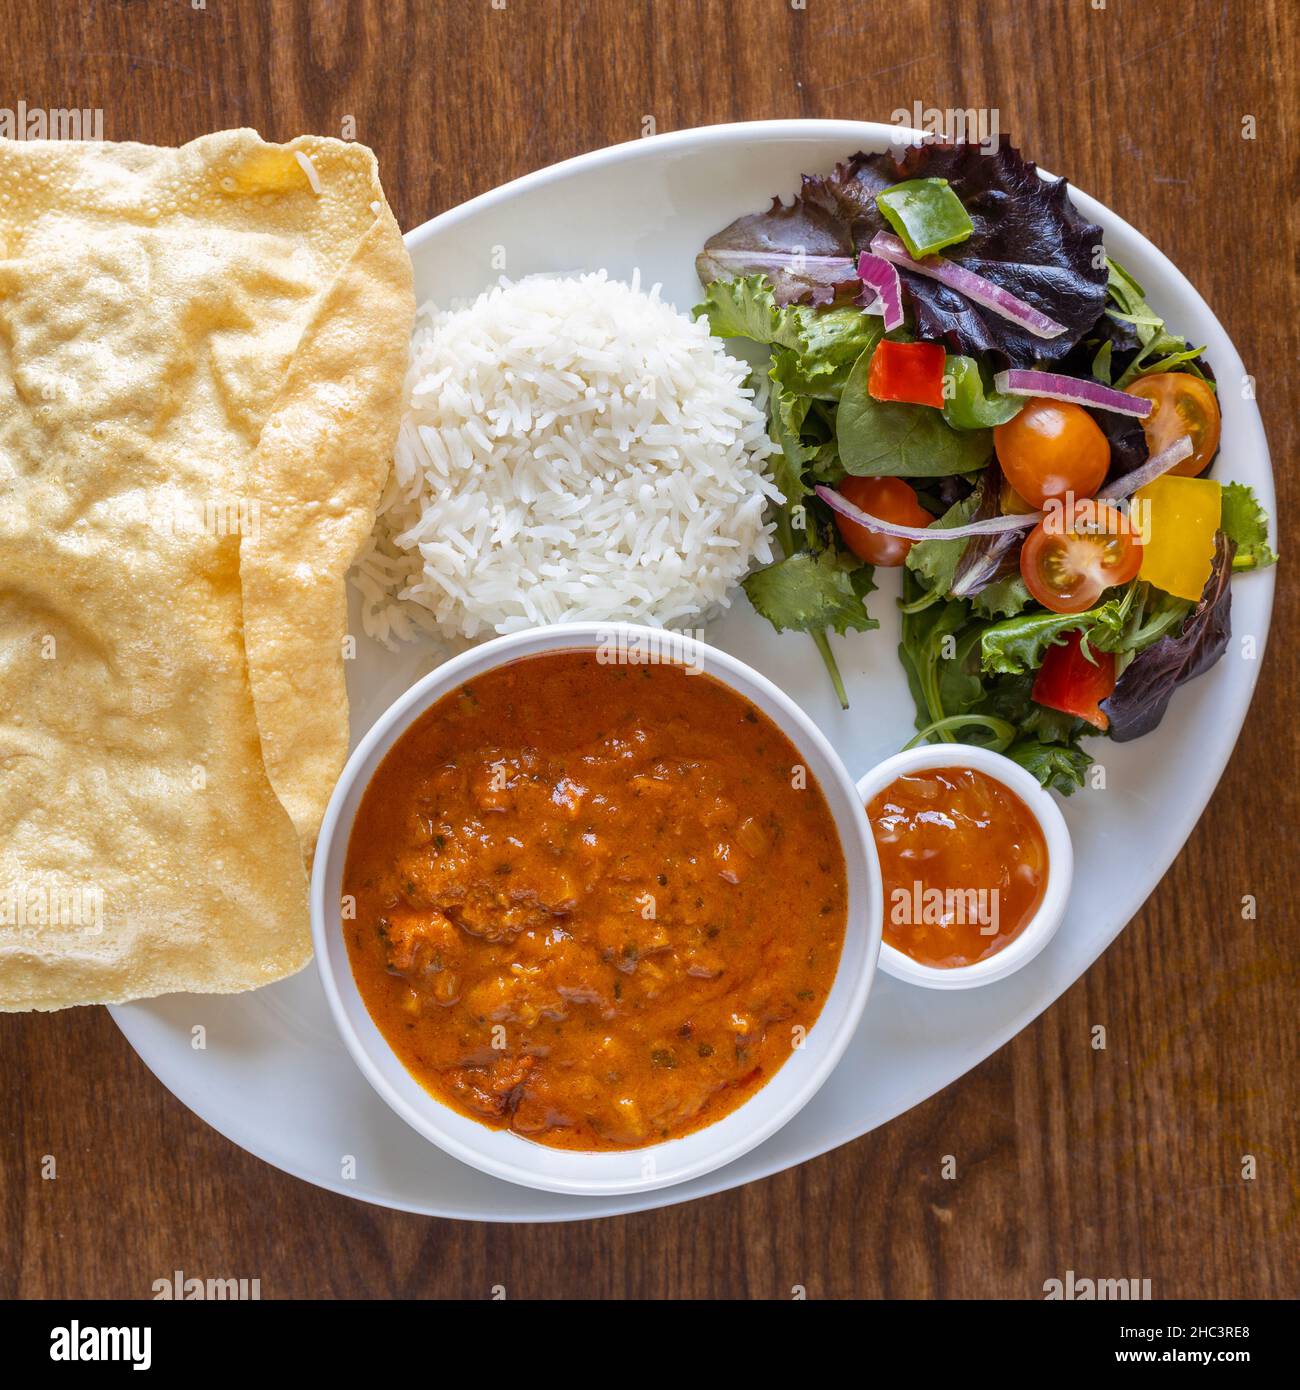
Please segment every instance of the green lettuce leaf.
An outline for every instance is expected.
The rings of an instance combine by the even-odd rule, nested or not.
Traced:
[[[912,572],[905,569],[902,638],[899,653],[916,709],[915,727],[929,737],[981,744],[1006,752],[1047,786],[1067,795],[1081,785],[1092,758],[1079,747],[1079,739],[1095,731],[1082,720],[1035,704],[1032,699],[1033,671],[995,675],[982,669],[982,640],[991,625],[972,614],[969,604],[960,600],[925,602],[929,592]]]
[[[851,304],[830,309],[799,308],[783,312],[795,314],[801,321],[805,345],[801,351],[787,351],[774,358],[772,375],[793,393],[830,401],[838,401],[855,364],[864,352],[872,351],[883,334],[883,321]]]
[[[787,506],[793,506],[812,490],[804,480],[804,473],[817,451],[815,446],[806,445],[802,439],[802,431],[809,407],[809,398],[794,394],[776,379],[773,371],[772,389],[769,399],[769,433],[781,452],[769,458],[768,464],[773,480],[781,491]]]
[[[1028,590],[1020,574],[1015,572],[990,584],[975,594],[971,600],[973,609],[976,613],[990,618],[1011,617],[1021,613],[1031,600]]]
[[[1277,562],[1277,555],[1268,544],[1268,518],[1251,488],[1245,484],[1233,482],[1223,486],[1220,529],[1237,545],[1232,569],[1243,570],[1267,567]]]
[[[770,281],[762,274],[709,283],[703,301],[692,310],[695,318],[705,317],[714,336],[725,338],[743,338],[774,350],[771,375],[792,394],[837,401],[858,357],[884,334],[882,320],[851,304],[822,310],[807,306],[778,306]]]
[[[1139,579],[1133,586],[1133,597],[1123,631],[1108,649],[1117,654],[1117,675],[1121,674],[1134,656],[1163,637],[1177,632],[1195,607],[1192,602],[1166,593]]]
[[[1177,687],[1209,670],[1221,658],[1230,640],[1231,578],[1234,543],[1223,531],[1217,532],[1213,569],[1197,605],[1178,630],[1150,643],[1127,664],[1112,693],[1100,703],[1110,722],[1109,735],[1115,742],[1125,742],[1151,732],[1160,722]]]
[[[1114,385],[1122,391],[1141,376],[1168,371],[1186,365],[1198,376],[1205,375],[1192,364],[1205,348],[1191,348],[1186,340],[1169,331],[1164,321],[1147,302],[1143,287],[1120,265],[1107,257],[1108,276],[1107,293],[1108,302],[1116,307],[1106,309],[1107,316],[1115,322],[1133,328],[1140,348]],[[1109,355],[1106,360],[1107,375],[1109,371]]]
[[[1018,555],[1024,533],[1004,533],[1000,536],[927,540],[913,544],[905,564],[927,581],[929,587],[953,598],[970,599],[974,613],[987,617],[1014,616],[1029,603],[1029,595],[1018,572]],[[969,495],[949,508],[934,525],[936,532],[999,514],[998,496],[1001,474],[995,463],[988,466]]]
[[[1018,615],[984,628],[981,640],[981,667],[985,673],[1017,675],[1040,667],[1048,648],[1063,641],[1067,633],[1077,630],[1083,631],[1085,643],[1103,650],[1115,650],[1124,632],[1134,593],[1131,587],[1121,598],[1112,599],[1095,608],[1074,615],[1039,612]]]
[[[877,401],[869,395],[867,388],[870,353],[862,353],[844,385],[836,420],[836,440],[841,461],[848,474],[859,476],[939,477],[975,471],[985,463],[992,452],[992,434],[988,429],[954,430],[945,420],[942,412],[929,406]]]
[[[694,318],[707,317],[711,334],[723,338],[741,337],[768,346],[779,345],[802,353],[808,348],[803,316],[797,309],[777,307],[770,281],[760,274],[729,280],[716,280],[706,286],[705,299],[692,310]]]

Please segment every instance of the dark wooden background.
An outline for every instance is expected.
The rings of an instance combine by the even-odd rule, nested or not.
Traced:
[[[867,1138],[764,1183],[678,1208],[586,1225],[526,1227],[455,1224],[377,1210],[312,1188],[249,1157],[198,1121],[148,1074],[102,1009],[0,1018],[0,1296],[148,1296],[152,1280],[175,1270],[260,1277],[264,1296],[484,1296],[497,1283],[518,1297],[788,1297],[796,1284],[813,1296],[1039,1297],[1049,1276],[1147,1277],[1156,1296],[1295,1296],[1300,1175],[1296,1150],[1296,589],[1284,568],[1270,650],[1248,724],[1219,791],[1181,856],[1142,913],[1085,978],[1014,1042],[937,1097]],[[388,196],[404,229],[519,174],[641,133],[645,115],[662,131],[729,120],[802,116],[887,119],[898,106],[991,107],[1030,155],[1099,197],[1170,253],[1215,308],[1254,374],[1278,477],[1285,547],[1297,501],[1296,89],[1299,7],[1274,0],[810,0],[504,0],[292,4],[285,0],[0,0],[0,106],[103,107],[107,138],[171,143],[239,124],[280,140],[305,130],[337,135],[346,116],[378,154]],[[962,1155],[959,1180],[939,1179],[940,1155]],[[59,1181],[39,1179],[43,1153],[60,1155]],[[1107,1051],[1091,1050],[1088,1030],[1100,1021],[1110,1032]],[[1238,904],[1247,892],[1259,900],[1258,921],[1242,922]],[[1241,1179],[1242,1154],[1258,1156],[1258,1178]]]

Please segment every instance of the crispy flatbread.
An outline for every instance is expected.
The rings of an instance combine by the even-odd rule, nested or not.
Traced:
[[[343,663],[347,619],[344,577],[374,524],[376,506],[389,469],[399,420],[414,310],[410,261],[390,214],[365,232],[350,262],[338,274],[309,322],[252,461],[248,491],[259,502],[260,525],[242,538],[241,565],[246,644],[264,759],[273,785],[294,822],[309,862],[324,809],[347,756],[349,727]]]
[[[347,740],[342,688],[343,571],[370,522],[393,437],[412,308],[409,265],[365,147],[309,137],[275,147],[249,131],[228,131],[170,150],[130,144],[0,141],[0,1009],[48,1009],[184,990],[230,992],[267,983],[298,970],[310,957],[304,858]]]

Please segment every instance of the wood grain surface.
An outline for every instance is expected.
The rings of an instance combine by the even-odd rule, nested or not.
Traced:
[[[1210,807],[1160,888],[1103,959],[1032,1027],[947,1090],[873,1135],[771,1180],[689,1205],[596,1223],[528,1228],[449,1223],[377,1210],[312,1188],[244,1154],[193,1116],[152,1078],[101,1009],[0,1018],[0,1296],[143,1296],[170,1271],[260,1278],[263,1296],[485,1297],[500,1284],[511,1298],[594,1297],[821,1297],[1041,1297],[1044,1280],[1066,1274],[1150,1278],[1155,1296],[1295,1296],[1300,1175],[1296,1149],[1296,588],[1284,564],[1267,663],[1237,752]],[[1294,556],[1300,309],[1295,278],[1297,5],[1276,0],[795,0],[383,0],[306,4],[244,0],[0,0],[0,106],[103,107],[106,137],[172,144],[224,126],[252,125],[269,138],[342,133],[345,119],[377,153],[389,198],[404,228],[529,170],[658,128],[791,116],[888,119],[897,107],[990,108],[1029,154],[1106,202],[1177,261],[1217,312],[1254,375],[1277,474],[1284,550]],[[58,1181],[40,1179],[43,1154],[59,1157]],[[957,1178],[940,1177],[942,1155],[957,1156]],[[1094,1024],[1109,1031],[1104,1052],[1089,1044]],[[1241,920],[1245,894],[1257,899],[1257,920]],[[1242,1179],[1244,1154],[1256,1155],[1258,1176]]]

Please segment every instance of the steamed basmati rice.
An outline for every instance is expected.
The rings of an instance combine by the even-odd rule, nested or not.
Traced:
[[[422,309],[413,339],[406,408],[375,534],[352,572],[363,597],[365,630],[390,646],[418,629],[450,639],[471,639],[564,620],[622,620],[674,626],[718,608],[752,565],[772,559],[766,505],[780,496],[762,468],[773,448],[747,382],[748,364],[730,357],[706,328],[639,287],[609,280],[603,271],[572,278],[535,277],[496,286],[463,310]]]

